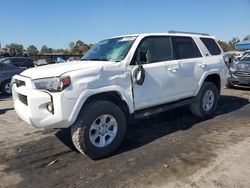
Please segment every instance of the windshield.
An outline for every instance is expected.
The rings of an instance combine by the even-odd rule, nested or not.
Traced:
[[[250,63],[250,53],[249,53],[245,55],[238,61],[249,61]]]
[[[136,38],[131,36],[129,37],[123,37],[115,38],[104,40],[100,42],[95,45],[83,56],[82,60],[86,60],[105,61],[112,61],[116,62],[121,61],[125,58],[132,45]]]

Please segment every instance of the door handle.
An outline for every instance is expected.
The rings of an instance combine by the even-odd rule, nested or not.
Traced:
[[[180,68],[176,66],[172,67],[170,67],[169,66],[168,71],[176,71]]]
[[[177,64],[173,64],[168,66],[167,70],[170,71],[174,71],[175,72],[179,69],[180,65],[178,62]]]
[[[208,64],[202,63],[197,65],[199,66],[197,67],[205,68],[207,65]]]

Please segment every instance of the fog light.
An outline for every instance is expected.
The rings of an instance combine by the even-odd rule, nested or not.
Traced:
[[[47,104],[47,110],[51,113],[53,113],[54,108],[53,107],[53,102],[52,104],[51,102]]]

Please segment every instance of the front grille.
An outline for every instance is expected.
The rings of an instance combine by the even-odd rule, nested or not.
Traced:
[[[25,82],[21,80],[17,80],[16,78],[15,82],[17,87],[24,86],[26,86]]]
[[[28,96],[24,95],[18,93],[18,97],[19,101],[26,105],[28,105],[27,97]]]
[[[250,72],[235,72],[234,75],[238,77],[249,77],[250,79]]]

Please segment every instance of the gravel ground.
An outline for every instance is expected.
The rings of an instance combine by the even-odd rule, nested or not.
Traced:
[[[78,153],[73,146],[67,130],[44,130],[32,128],[19,119],[14,112],[11,98],[7,98],[0,94],[0,187],[125,187],[246,187],[250,187],[250,103],[250,90],[223,89],[216,115],[213,119],[203,120],[193,117],[187,108],[181,108],[164,113],[146,120],[135,122],[130,128],[123,144],[113,156],[101,160],[95,161]]]

